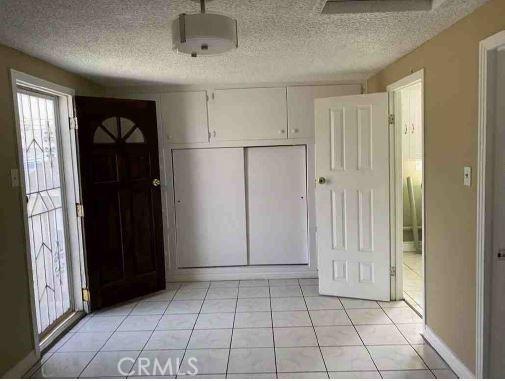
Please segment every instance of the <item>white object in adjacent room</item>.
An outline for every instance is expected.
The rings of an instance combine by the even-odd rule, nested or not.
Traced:
[[[287,139],[287,131],[286,87],[282,88],[259,88],[215,90],[209,109],[211,139],[215,141],[224,141],[258,139]]]
[[[161,95],[159,105],[163,124],[169,143],[195,143],[208,142],[209,138],[208,133],[207,104],[207,96],[205,91],[196,91],[192,92],[184,92],[166,93]]]
[[[276,147],[255,147],[246,149],[249,243],[250,265],[285,264],[308,264],[307,227],[306,179],[306,151],[305,146],[278,146]]]
[[[319,284],[321,294],[381,300],[390,300],[390,245],[389,222],[389,190],[388,101],[386,93],[318,99],[315,103],[316,131],[316,174],[318,181],[316,196]]]
[[[307,86],[293,86],[287,87],[288,123],[288,136],[290,139],[301,138],[310,138],[314,137],[314,100],[318,98],[323,98],[348,95],[356,95],[361,93],[361,84],[353,84],[351,85],[329,85]]]
[[[215,149],[189,149],[173,151],[174,184],[175,188],[177,259],[179,268],[194,267],[247,265],[247,258],[244,169],[244,159],[243,148],[219,148]]]

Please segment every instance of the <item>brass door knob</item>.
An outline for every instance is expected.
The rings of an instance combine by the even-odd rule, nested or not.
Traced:
[[[159,179],[154,179],[152,182],[153,186],[157,187],[160,186],[161,183]]]
[[[323,177],[319,177],[317,181],[319,185],[320,183],[321,185],[326,183],[326,179]]]

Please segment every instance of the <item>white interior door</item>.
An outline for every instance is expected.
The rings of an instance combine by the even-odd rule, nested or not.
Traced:
[[[388,100],[386,93],[371,94],[320,99],[315,101],[316,135],[316,175],[318,179],[316,198],[319,285],[321,294],[379,300],[390,300],[390,260],[389,191]]]
[[[308,264],[307,229],[306,171],[306,150],[304,146],[253,147],[246,150],[249,245],[250,265],[291,264]]]
[[[217,148],[215,149],[196,149],[174,150],[173,155],[176,219],[176,247],[178,267],[203,267],[247,265],[247,257],[244,169],[244,161],[243,148]]]

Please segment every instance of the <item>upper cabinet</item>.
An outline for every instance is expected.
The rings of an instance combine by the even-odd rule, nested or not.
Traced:
[[[169,143],[197,143],[208,142],[209,139],[207,113],[207,96],[206,91],[194,91],[192,92],[185,92],[165,93],[160,96],[159,106],[163,123],[166,133],[167,139]]]
[[[402,156],[403,160],[422,160],[423,156],[423,126],[422,103],[422,91],[421,84],[416,84],[401,90],[400,101],[400,122],[402,137]]]
[[[286,87],[280,88],[256,88],[215,90],[213,98],[209,105],[209,127],[211,140],[216,141],[250,140],[259,139],[287,139],[287,120]]]
[[[314,120],[314,100],[318,98],[323,98],[339,96],[361,94],[361,85],[356,84],[350,85],[329,85],[307,86],[295,86],[287,88],[288,118],[288,137],[292,139],[299,138],[313,138],[315,125]]]

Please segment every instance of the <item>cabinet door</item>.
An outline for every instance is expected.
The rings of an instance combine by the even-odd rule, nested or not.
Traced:
[[[332,85],[310,86],[296,86],[287,88],[288,122],[288,138],[310,138],[314,137],[314,100],[318,98],[322,98],[346,95],[353,95],[361,93],[361,85],[357,84],[351,85]]]
[[[405,161],[410,160],[410,145],[411,127],[410,104],[410,93],[409,88],[404,88],[406,89],[401,90],[400,103],[400,117],[401,121],[400,126],[401,126],[402,146],[402,160]]]
[[[248,208],[249,249],[250,265],[297,264],[308,264],[307,229],[306,176],[306,155],[305,146],[287,146],[283,147],[258,147],[246,149],[247,181]]]
[[[197,91],[195,92],[182,92],[162,94],[160,98],[160,106],[163,123],[169,143],[193,143],[208,142],[207,99],[206,91]]]
[[[214,98],[209,107],[211,139],[217,141],[245,140],[254,139],[287,139],[286,88],[252,88],[250,89],[237,89],[215,90]]]
[[[410,116],[411,120],[410,135],[410,160],[422,160],[422,148],[423,141],[422,132],[423,128],[422,123],[422,97],[421,84],[417,84],[410,87]]]
[[[247,258],[245,201],[244,155],[242,148],[218,148],[216,149],[196,149],[174,150],[173,155],[176,219],[176,244],[178,268],[247,265]]]

